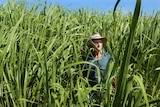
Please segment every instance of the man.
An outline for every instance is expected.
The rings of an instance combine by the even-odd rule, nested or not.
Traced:
[[[98,77],[99,77],[97,72],[99,71],[96,68],[96,66],[99,68],[100,72],[101,78],[103,78],[106,71],[106,67],[111,57],[111,55],[103,49],[103,44],[105,44],[107,40],[106,38],[101,36],[97,31],[96,33],[95,33],[91,36],[91,40],[88,42],[90,47],[93,48],[93,51],[88,58],[87,61],[91,62],[96,65],[97,66],[90,65],[91,66],[89,79],[91,80],[90,83],[92,86],[98,83]],[[87,66],[89,67],[89,65]]]
[[[105,74],[107,65],[110,60],[114,60],[113,59],[110,54],[103,49],[103,45],[107,42],[107,39],[106,38],[101,36],[97,31],[96,33],[95,33],[91,36],[91,40],[88,42],[89,47],[93,48],[93,50],[91,54],[89,56],[87,60],[88,61],[94,64],[95,65],[87,64],[87,67],[90,72],[89,73],[89,82],[91,86],[93,86],[99,83],[98,82],[98,80],[100,80],[99,82],[102,83],[103,83],[103,79]],[[98,99],[100,96],[100,92],[94,92],[93,90],[92,95],[90,98],[90,102],[89,100],[90,104],[94,99]],[[98,76],[98,71],[100,71],[99,75]],[[114,83],[113,85],[115,85]]]

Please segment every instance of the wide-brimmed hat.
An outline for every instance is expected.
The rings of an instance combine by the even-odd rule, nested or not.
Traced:
[[[104,44],[107,40],[107,38],[103,37],[97,32],[93,34],[92,33],[91,40],[102,40],[102,41]]]

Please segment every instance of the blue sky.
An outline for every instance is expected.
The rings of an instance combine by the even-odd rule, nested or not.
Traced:
[[[104,11],[113,10],[115,4],[117,0],[54,0],[54,3],[57,3],[62,5],[63,6],[70,7],[68,8],[74,9],[82,7],[89,7],[95,9],[100,9]],[[147,13],[153,13],[151,12],[156,11],[160,10],[160,0],[142,0],[142,10]],[[133,12],[135,7],[136,1],[137,0],[121,0],[118,6],[118,8],[126,12],[131,11]]]
[[[49,4],[51,3],[58,4],[65,7],[70,9],[73,10],[78,9],[76,8],[81,8],[81,7],[93,9],[97,10],[98,9],[103,11],[106,12],[110,10],[113,10],[115,4],[117,0],[47,0],[48,5]],[[160,10],[160,0],[142,0],[142,11],[147,13],[148,14],[153,13],[153,11],[156,12],[159,10]],[[121,0],[119,4],[118,9],[120,9],[124,11],[125,12],[131,11],[132,12],[134,11],[134,7],[135,7],[136,0]],[[27,2],[32,4],[34,2],[41,1],[43,3],[44,0],[26,0]],[[2,4],[6,1],[8,0],[0,0],[0,4]],[[17,1],[19,0],[15,0]]]

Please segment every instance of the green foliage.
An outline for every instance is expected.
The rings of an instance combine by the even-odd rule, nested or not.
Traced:
[[[42,107],[46,106],[61,107],[85,107],[97,105],[101,106],[114,107],[120,106],[123,107],[140,107],[147,106],[155,107],[160,105],[160,73],[159,75],[160,67],[160,35],[160,24],[159,11],[155,15],[139,15],[140,9],[140,0],[137,0],[137,4],[134,15],[130,14],[125,14],[115,9],[114,14],[110,11],[106,13],[102,13],[94,11],[82,9],[78,9],[75,11],[68,10],[54,4],[47,7],[46,5],[40,6],[39,4],[35,4],[31,7],[27,7],[24,2],[16,2],[13,0],[0,6],[0,12],[0,106],[26,107],[35,106]],[[109,62],[104,84],[98,84],[93,87],[90,86],[87,77],[83,77],[83,71],[90,71],[83,66],[86,64],[96,66],[91,63],[84,61],[90,52],[89,48],[87,46],[87,42],[90,36],[94,32],[100,32],[100,34],[106,37],[108,41],[105,45],[105,49],[109,51],[115,58],[115,62]],[[100,95],[99,99],[96,99],[95,103],[89,103],[89,98],[93,91],[98,91]],[[115,92],[113,93],[112,81],[115,71],[117,74],[117,86]]]

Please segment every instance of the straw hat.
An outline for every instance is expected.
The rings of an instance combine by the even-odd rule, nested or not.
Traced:
[[[107,38],[103,37],[97,32],[95,33],[91,36],[91,40],[102,40],[103,44],[104,43],[107,41]]]

